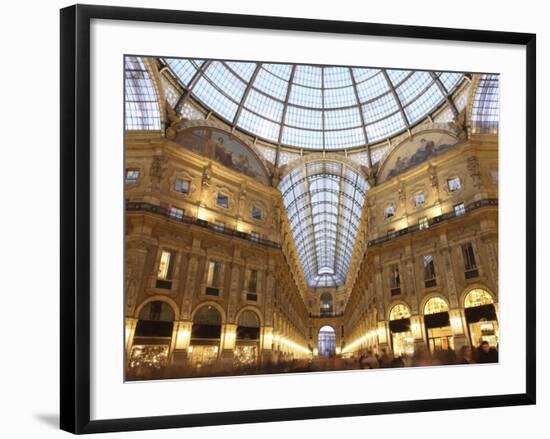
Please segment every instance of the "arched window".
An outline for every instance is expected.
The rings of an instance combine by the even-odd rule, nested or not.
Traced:
[[[259,319],[256,313],[247,309],[246,311],[243,311],[239,317],[237,328],[237,340],[259,340],[260,336],[260,324]]]
[[[448,312],[448,306],[446,302],[442,298],[438,297],[433,297],[425,304],[424,309],[424,315],[430,315],[435,314],[443,312]]]
[[[324,326],[320,328],[318,336],[318,350],[319,356],[328,357],[334,356],[336,351],[336,335],[335,331],[332,327],[328,326]]]
[[[141,310],[139,314],[139,319],[136,327],[135,336],[138,337],[171,337],[174,318],[174,312],[170,305],[162,301],[153,301],[146,304]]]
[[[469,292],[465,298],[464,305],[465,308],[470,308],[480,306],[494,304],[491,294],[486,291],[482,289],[474,289]]]
[[[208,305],[203,307],[196,312],[193,321],[192,332],[191,339],[196,338],[219,339],[221,334],[221,323],[222,321],[221,316],[217,309],[210,305]]]
[[[410,310],[406,305],[402,304],[398,304],[394,306],[390,312],[390,321],[410,318],[411,315]]]

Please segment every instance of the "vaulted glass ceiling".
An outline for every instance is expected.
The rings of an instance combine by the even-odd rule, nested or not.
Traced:
[[[333,287],[343,285],[346,279],[353,250],[365,197],[368,186],[365,178],[352,169],[340,163],[329,161],[316,161],[297,168],[283,178],[279,186],[287,212],[292,233],[306,280],[310,287]]]
[[[184,89],[184,95],[190,95],[230,124],[267,141],[286,146],[318,150],[345,149],[380,142],[401,132],[419,122],[445,102],[449,102],[453,93],[465,76],[461,73],[323,66],[292,64],[280,64],[164,58],[162,62],[166,64]]]

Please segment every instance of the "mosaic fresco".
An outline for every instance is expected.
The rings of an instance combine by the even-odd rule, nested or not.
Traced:
[[[212,159],[234,171],[242,173],[263,183],[268,185],[268,176],[263,166],[257,157],[239,140],[230,134],[218,129],[207,127],[198,127],[184,130],[178,133],[174,141],[187,149],[199,154]]]

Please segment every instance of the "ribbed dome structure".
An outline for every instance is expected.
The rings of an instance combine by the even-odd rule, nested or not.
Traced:
[[[452,94],[464,78],[464,73],[416,71],[390,69],[221,61],[163,58],[162,62],[168,67],[185,91],[184,95],[190,95],[231,125],[259,138],[278,145],[315,150],[349,149],[379,142],[405,131],[428,116],[441,105],[445,103],[453,107]]]

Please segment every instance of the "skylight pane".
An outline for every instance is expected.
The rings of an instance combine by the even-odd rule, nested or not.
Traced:
[[[267,64],[263,63],[262,67],[272,74],[286,81],[288,81],[290,77],[292,69],[292,65],[288,64]]]
[[[280,125],[258,116],[243,108],[239,118],[239,123],[242,128],[254,134],[275,142],[278,140]]]
[[[246,84],[236,76],[220,62],[213,62],[206,70],[205,76],[213,82],[215,86],[234,101],[239,102],[243,96],[244,92],[246,88]]]
[[[292,145],[305,148],[314,149],[322,149],[323,145],[323,140],[322,131],[308,131],[300,129],[292,128],[287,126],[283,128],[282,143],[288,145]]]
[[[398,86],[401,82],[411,75],[411,71],[407,70],[396,70],[386,69],[386,72],[390,79],[394,87]]]
[[[327,111],[324,112],[325,116],[325,129],[328,130],[348,128],[353,128],[361,126],[361,120],[359,112],[356,106],[351,108],[346,109]]]
[[[285,124],[295,127],[313,129],[317,130],[321,130],[323,126],[322,112],[317,110],[309,110],[292,106],[288,106],[286,115]]]
[[[279,100],[284,101],[286,97],[288,86],[288,82],[274,75],[264,68],[262,68],[259,72],[253,84],[255,88]]]
[[[370,102],[362,106],[363,115],[366,125],[386,117],[400,110],[393,94],[389,93],[384,95],[378,99]]]
[[[357,105],[357,99],[354,91],[352,87],[343,87],[345,88],[331,89],[324,89],[324,108],[332,108],[347,107]]]
[[[463,77],[463,74],[461,73],[444,72],[440,74],[439,79],[442,83],[447,91],[448,92],[453,92],[458,85],[460,81]]]
[[[401,114],[398,112],[386,118],[372,124],[366,126],[367,134],[368,139],[370,143],[382,140],[396,133],[405,129],[406,127],[402,118]]]
[[[204,103],[208,107],[216,110],[216,112],[228,121],[232,121],[237,110],[237,104],[226,97],[216,88],[208,82],[205,78],[201,78],[197,83],[193,90],[194,95]]]
[[[423,93],[415,100],[405,108],[407,118],[411,124],[415,123],[423,118],[432,111],[442,102],[444,98],[438,86],[434,83],[425,93]]]
[[[322,90],[313,88],[304,87],[294,84],[292,86],[289,102],[292,104],[312,108],[322,109]]]
[[[352,68],[353,73],[354,77],[356,83],[362,82],[370,78],[379,73],[380,73],[380,69],[358,68]]]
[[[381,72],[375,75],[370,77],[370,79],[359,82],[357,82],[356,86],[359,99],[360,103],[364,103],[373,99],[377,98],[379,96],[389,92],[390,90],[387,80]]]
[[[297,65],[294,78],[294,83],[300,85],[309,87],[320,88],[322,87],[322,73],[320,67],[305,65]]]
[[[280,122],[282,117],[283,108],[283,104],[253,90],[250,90],[245,103],[245,107],[258,114],[276,122]]]
[[[345,67],[324,67],[324,88],[337,88],[351,86],[352,84],[349,68]]]
[[[404,107],[410,102],[417,96],[425,91],[429,85],[434,81],[428,72],[416,71],[413,75],[406,79],[400,86],[396,88],[397,93],[401,102]]]
[[[366,144],[363,128],[358,128],[354,129],[345,130],[337,131],[325,131],[325,149],[341,149],[354,147],[364,145]]]
[[[167,64],[184,86],[188,86],[190,82],[197,70],[203,64],[203,60],[176,59],[172,58],[164,58],[164,60]]]
[[[240,78],[246,82],[250,81],[251,78],[257,65],[256,63],[238,62],[230,61],[226,62],[227,66],[237,74]]]

